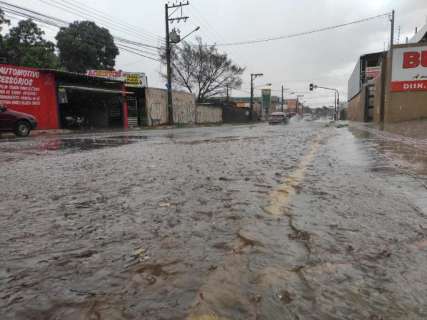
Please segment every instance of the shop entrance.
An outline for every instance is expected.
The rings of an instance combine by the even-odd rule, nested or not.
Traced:
[[[92,88],[82,88],[70,86],[59,86],[58,91],[58,96],[60,120],[61,127],[65,129],[94,129],[119,128],[123,128],[123,98],[120,91],[107,90],[103,90]]]

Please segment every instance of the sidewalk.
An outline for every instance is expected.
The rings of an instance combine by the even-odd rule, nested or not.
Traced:
[[[355,136],[360,138],[375,147],[379,153],[390,159],[396,164],[409,169],[418,175],[427,176],[427,120],[420,120],[400,123],[381,125],[369,123],[362,123],[350,122],[349,129]]]

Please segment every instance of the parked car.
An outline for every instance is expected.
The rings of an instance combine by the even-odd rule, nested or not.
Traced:
[[[286,124],[288,121],[288,116],[283,112],[275,112],[271,114],[269,118],[269,123],[270,125],[277,124]]]
[[[34,130],[37,126],[37,121],[35,117],[31,115],[24,113],[15,111],[7,108],[7,107],[0,105],[0,132],[14,132],[17,136],[24,137],[28,136],[32,130]]]

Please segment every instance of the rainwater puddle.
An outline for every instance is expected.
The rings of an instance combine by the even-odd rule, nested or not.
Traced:
[[[142,140],[146,140],[149,138],[145,136],[116,136],[118,137],[86,138],[60,139],[55,139],[42,144],[39,148],[43,150],[62,150],[72,152],[96,150],[99,149],[117,147],[132,144]]]

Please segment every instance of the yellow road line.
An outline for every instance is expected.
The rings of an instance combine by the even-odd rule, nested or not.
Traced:
[[[225,259],[224,266],[231,266],[227,272],[222,271],[213,273],[209,278],[208,282],[200,289],[197,301],[187,320],[228,320],[217,316],[213,310],[215,306],[215,302],[225,302],[221,299],[227,300],[227,292],[233,297],[239,297],[240,288],[237,284],[242,281],[239,278],[239,268],[242,268],[245,264],[243,260],[243,256],[239,254],[232,254]],[[313,161],[319,148],[321,139],[319,135],[311,145],[308,152],[300,162],[296,170],[289,176],[285,179],[283,183],[270,194],[270,205],[265,210],[273,215],[283,215],[291,199],[296,193],[296,189],[303,181],[307,168]],[[204,292],[208,301],[199,298],[200,294]],[[234,246],[238,249],[241,245],[241,239]],[[238,298],[236,302],[242,302]],[[212,307],[209,302],[213,303]]]
[[[289,176],[285,179],[283,183],[278,186],[270,195],[270,202],[269,206],[265,208],[267,212],[273,215],[281,215],[285,214],[288,205],[293,196],[295,196],[297,188],[303,181],[307,170],[307,167],[311,164],[315,157],[320,145],[320,137],[319,135],[310,147],[309,151],[300,162],[296,170]]]

